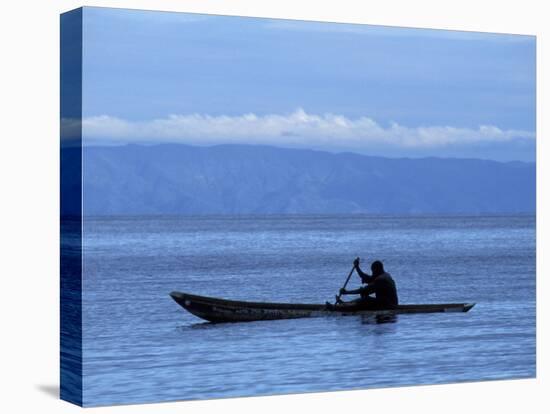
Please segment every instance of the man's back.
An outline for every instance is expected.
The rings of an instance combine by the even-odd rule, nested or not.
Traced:
[[[378,302],[393,306],[398,305],[398,299],[396,286],[395,282],[389,273],[385,272],[375,277],[371,283],[369,283],[365,290],[365,293],[375,293],[376,298]]]

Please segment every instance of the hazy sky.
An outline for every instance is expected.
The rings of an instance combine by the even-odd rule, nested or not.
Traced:
[[[430,156],[471,157],[504,160],[535,160],[535,37],[310,22],[92,8],[84,8],[83,112],[86,143],[179,142],[208,145],[220,143],[253,143],[392,156]]]

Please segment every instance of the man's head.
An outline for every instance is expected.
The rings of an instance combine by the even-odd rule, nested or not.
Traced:
[[[383,273],[384,273],[384,269],[383,264],[382,262],[377,260],[378,261],[374,261],[371,265],[371,269],[373,276],[377,276]]]

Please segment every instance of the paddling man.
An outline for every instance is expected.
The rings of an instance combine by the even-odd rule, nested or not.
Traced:
[[[362,271],[359,266],[359,257],[353,261],[354,267],[362,281],[366,285],[354,290],[341,289],[339,293],[343,295],[352,294],[360,294],[361,298],[348,302],[344,302],[341,306],[356,306],[362,309],[366,308],[375,309],[386,309],[394,307],[398,305],[398,297],[395,282],[389,273],[385,272],[382,262],[378,261],[374,261],[371,265],[372,276]],[[375,297],[370,296],[373,293]]]

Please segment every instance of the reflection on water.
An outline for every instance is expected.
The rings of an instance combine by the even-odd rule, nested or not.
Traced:
[[[220,218],[138,218],[87,220],[84,229],[84,404],[89,405],[273,394],[477,380],[533,377],[535,373],[535,240],[534,216],[382,218],[324,216],[320,217]],[[218,324],[205,323],[185,311],[168,296],[174,290],[230,299],[278,302],[322,303],[333,298],[347,274],[353,257],[382,258],[397,282],[401,303],[478,302],[470,312],[364,317],[353,316]],[[350,289],[358,284],[358,277],[350,280]],[[372,358],[359,357],[371,352]]]
[[[399,316],[390,314],[385,315],[365,316],[361,316],[361,320],[362,324],[373,324],[371,323],[380,324],[393,323],[397,322]]]

